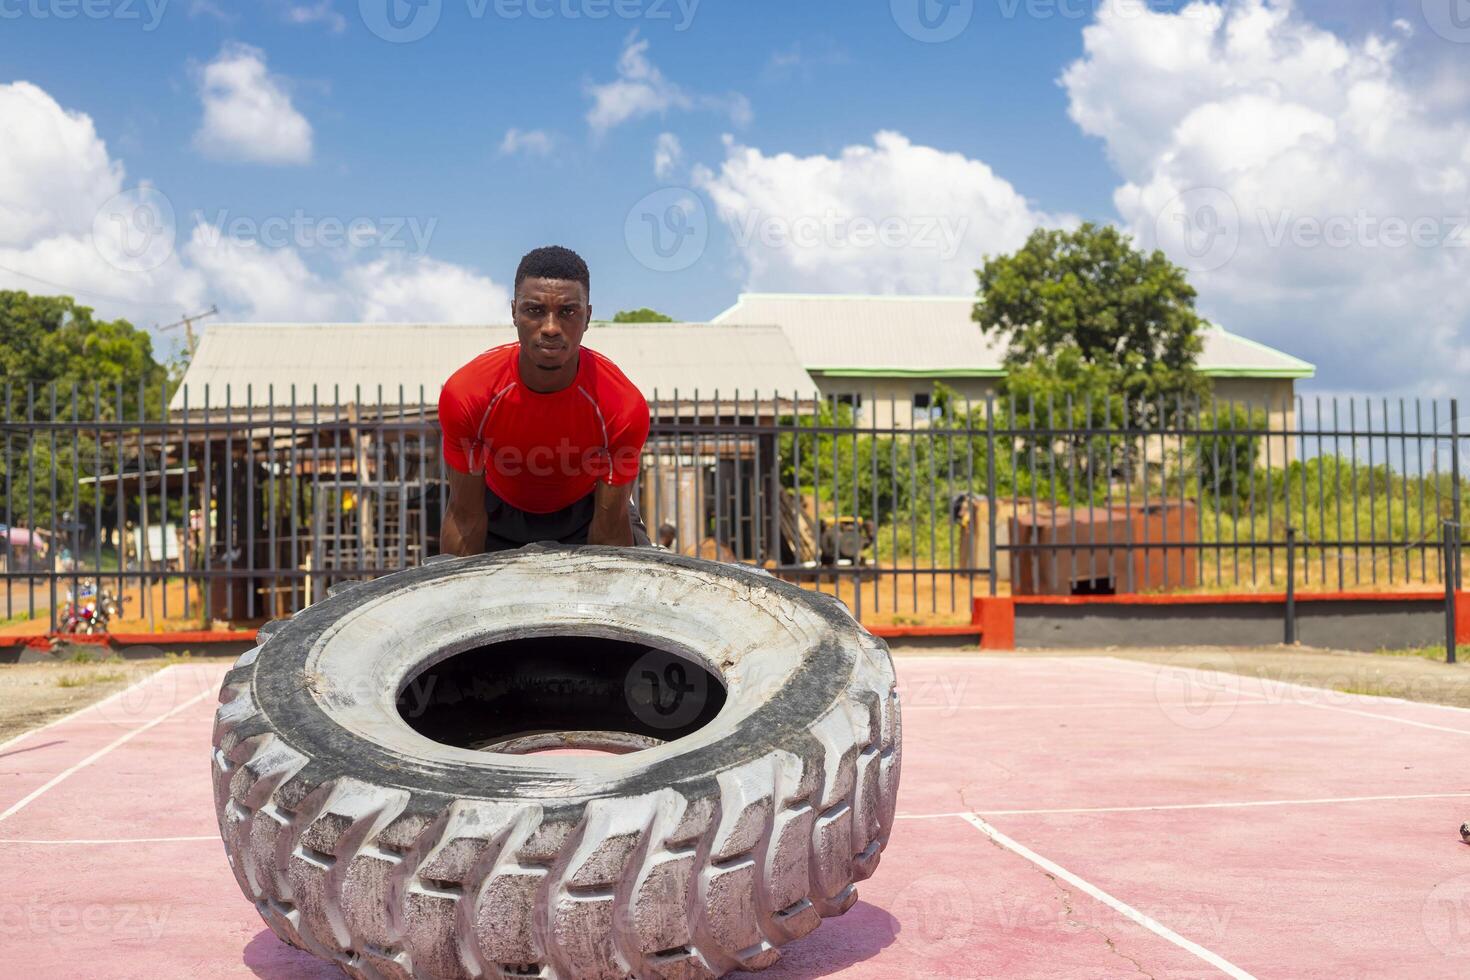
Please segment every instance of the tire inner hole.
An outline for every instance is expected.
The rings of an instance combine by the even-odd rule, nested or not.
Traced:
[[[726,701],[723,680],[692,658],[642,641],[574,635],[544,635],[503,640],[467,649],[411,676],[397,695],[398,715],[416,732],[439,743],[462,748],[511,754],[629,753],[674,741],[698,730],[715,718]]]

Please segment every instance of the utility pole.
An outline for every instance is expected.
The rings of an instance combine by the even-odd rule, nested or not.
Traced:
[[[161,333],[183,325],[185,332],[186,349],[191,360],[196,352],[197,341],[193,326],[195,321],[218,315],[217,305],[212,305],[209,310],[191,316],[186,315],[174,323],[156,328]]]

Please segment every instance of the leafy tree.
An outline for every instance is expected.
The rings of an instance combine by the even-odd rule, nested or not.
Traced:
[[[1143,422],[1153,421],[1154,407],[1161,398],[1167,407],[1179,396],[1203,395],[1207,385],[1195,369],[1205,324],[1195,311],[1196,293],[1183,271],[1158,250],[1146,255],[1116,228],[1085,223],[1074,231],[1038,229],[1016,254],[988,259],[979,272],[979,299],[972,316],[984,333],[1002,336],[1008,344],[1006,363],[1012,374],[1033,368],[1025,384],[1034,388],[1045,365],[1072,371],[1075,360],[1090,366],[1089,383],[1102,382],[1140,408],[1134,418]],[[1077,382],[1058,378],[1061,387]]]
[[[154,358],[150,336],[122,319],[108,321],[95,318],[91,309],[66,296],[34,296],[22,291],[0,291],[0,411],[6,419],[50,421],[159,418],[164,409],[170,371]],[[64,514],[89,517],[97,500],[98,484],[82,478],[110,472],[116,465],[112,447],[103,450],[96,431],[85,428],[71,431],[34,429],[7,435],[0,457],[0,503],[7,503],[11,520],[18,525],[40,527],[63,519]],[[52,506],[53,467],[56,488],[54,512]]]
[[[675,322],[673,318],[646,307],[635,310],[618,312],[613,319],[612,323],[668,323]]]

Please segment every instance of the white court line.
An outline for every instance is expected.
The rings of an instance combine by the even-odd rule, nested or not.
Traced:
[[[173,664],[169,664],[126,687],[100,700],[14,736],[4,742],[0,742],[0,752],[33,735],[75,718],[90,711],[105,705],[131,692],[177,666]]]
[[[1258,808],[1269,807],[1334,805],[1368,802],[1388,802],[1470,798],[1470,792],[1456,793],[1389,795],[1355,797],[1216,802],[1130,806],[1071,808],[1009,809],[983,809],[972,812],[989,816],[1095,814]],[[898,814],[894,819],[913,820],[926,820],[969,816],[969,811],[928,814]]]
[[[1061,710],[1094,708],[1099,709],[1150,709],[1166,706],[1188,707],[1190,703],[1181,701],[1105,702],[1015,704],[947,705],[924,705],[902,704],[902,711],[906,714],[917,711],[991,711],[1014,710]],[[1270,703],[1263,700],[1259,702],[1245,702],[1249,705]]]
[[[74,774],[140,734],[148,730],[215,693],[212,689],[207,689],[161,715],[126,733],[84,759],[65,770],[17,802],[0,814],[0,822],[5,820],[28,805],[44,793]]]
[[[1470,730],[1436,725],[1381,713],[1363,711],[1337,705],[1319,703],[1322,695],[1361,698],[1371,702],[1415,706],[1450,707],[1454,706],[1429,705],[1396,698],[1351,694],[1326,688],[1316,688],[1284,681],[1275,681],[1269,678],[1182,666],[1160,665],[1162,670],[1151,670],[1139,663],[1141,669],[1124,671],[1141,677],[1146,676],[1157,678],[1164,667],[1171,670],[1183,670],[1209,677],[1255,680],[1259,683],[1297,691],[1310,696],[1297,699],[1277,698],[1251,692],[1236,692],[1239,696],[1273,704],[1307,706],[1455,734],[1470,736]],[[1109,658],[1123,666],[1137,663]]]
[[[1151,917],[1137,910],[1007,836],[974,814],[966,814],[963,818],[988,836],[993,841],[1038,866],[1054,877],[1064,881],[1164,939],[1208,963],[1235,980],[1256,980],[1253,976],[1213,952],[1181,936]]]
[[[8,839],[0,839],[0,845],[100,845],[184,842],[221,841],[220,835],[190,836],[120,839],[90,839],[38,840]]]

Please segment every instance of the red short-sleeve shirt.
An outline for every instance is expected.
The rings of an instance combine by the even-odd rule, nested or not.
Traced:
[[[553,513],[590,494],[599,481],[620,487],[636,479],[650,424],[648,405],[639,391],[609,359],[583,346],[580,351],[577,377],[569,387],[554,393],[537,393],[522,383],[519,370],[519,343],[513,343],[486,351],[452,375],[441,391],[439,410],[446,462],[461,473],[483,473],[487,486],[510,505],[531,513]]]

